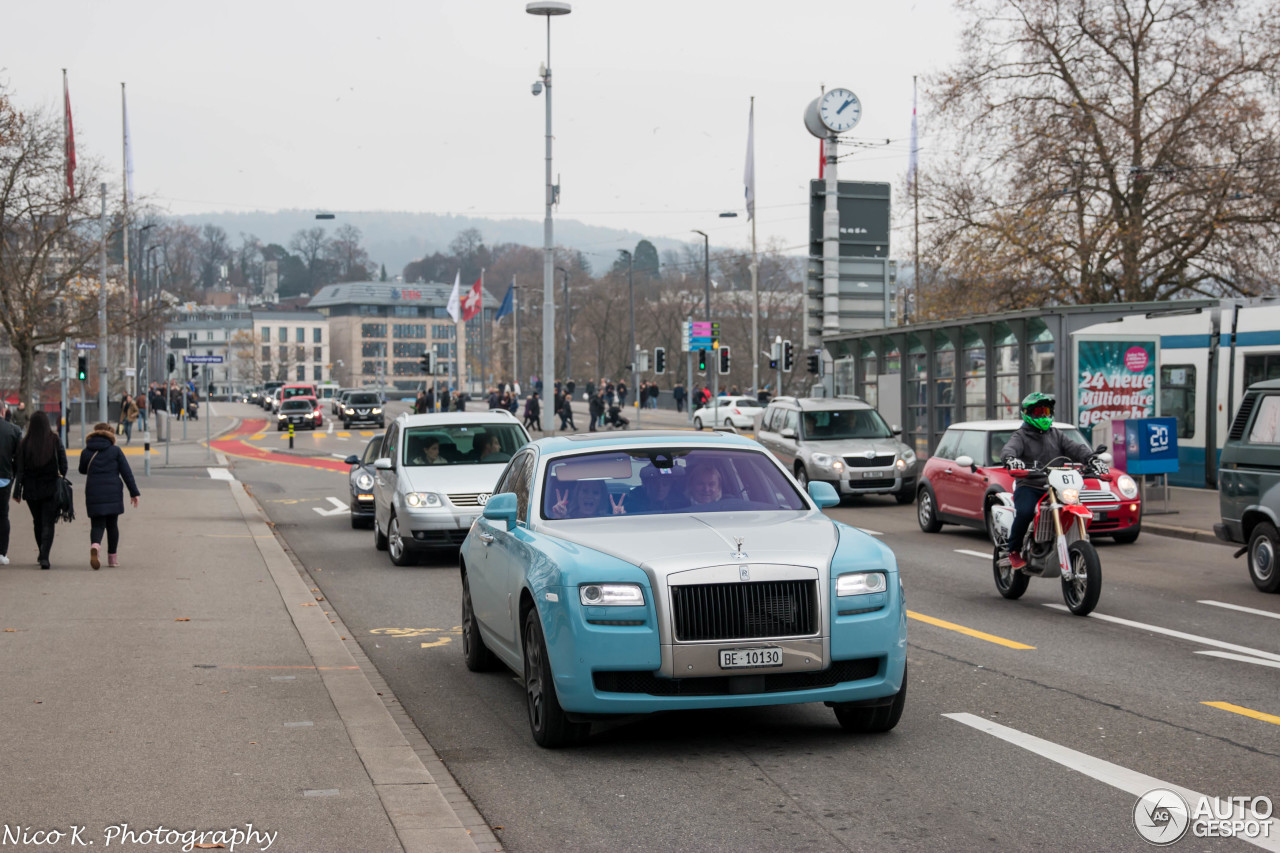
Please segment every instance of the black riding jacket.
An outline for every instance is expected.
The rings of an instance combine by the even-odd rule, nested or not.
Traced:
[[[1029,424],[1024,423],[1010,438],[1004,446],[1000,455],[1002,463],[1014,458],[1022,460],[1028,469],[1042,467],[1060,456],[1082,464],[1088,462],[1095,453],[1086,445],[1069,439],[1059,430],[1053,427],[1044,433]],[[1018,481],[1019,485],[1042,491],[1047,488],[1047,476],[1042,473],[1031,473]]]

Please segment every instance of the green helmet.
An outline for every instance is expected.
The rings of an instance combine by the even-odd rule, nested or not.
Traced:
[[[1033,392],[1024,398],[1021,404],[1021,415],[1023,421],[1041,432],[1048,432],[1052,427],[1054,417],[1055,399],[1052,395],[1039,392]]]

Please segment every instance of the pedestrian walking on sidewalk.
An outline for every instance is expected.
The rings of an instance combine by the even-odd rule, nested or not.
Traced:
[[[0,566],[9,564],[8,552],[11,528],[9,517],[9,499],[13,489],[13,482],[16,473],[18,449],[22,438],[22,431],[6,418],[0,421]]]
[[[108,566],[118,566],[119,531],[118,518],[124,511],[123,486],[128,486],[132,507],[137,507],[140,494],[130,467],[123,452],[116,444],[115,435],[108,423],[97,423],[86,441],[80,457],[78,471],[86,476],[85,487],[86,510],[91,522],[90,566],[95,570],[100,569],[100,551],[104,530],[107,538]]]
[[[121,430],[126,438],[126,443],[131,443],[131,435],[134,422],[139,418],[139,411],[131,396],[126,392],[122,398],[120,418]]]
[[[65,450],[51,426],[46,412],[38,410],[31,415],[26,432],[19,445],[14,488],[14,502],[26,501],[32,516],[35,538],[38,545],[38,561],[41,569],[50,569],[50,554],[54,536],[54,527],[59,514],[57,491],[59,479],[65,475],[68,467]]]

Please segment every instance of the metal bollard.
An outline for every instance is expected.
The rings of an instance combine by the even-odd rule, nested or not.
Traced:
[[[294,442],[295,430],[294,426],[291,422],[288,426],[288,443],[289,449],[294,449]]]

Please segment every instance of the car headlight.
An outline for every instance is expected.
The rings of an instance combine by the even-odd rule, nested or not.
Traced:
[[[1061,490],[1060,495],[1063,503],[1069,505],[1077,504],[1080,502],[1078,489],[1072,488],[1069,488]]]
[[[895,466],[898,471],[904,471],[908,464],[904,458],[898,458],[895,463]]]
[[[439,494],[427,492],[408,492],[405,497],[406,504],[412,508],[433,508],[443,506],[443,502]]]
[[[343,413],[350,415],[350,414],[354,414],[354,409],[352,408],[345,408]]]
[[[822,467],[832,468],[832,470],[839,471],[843,470],[844,465],[842,461],[830,455],[821,453],[816,453],[811,456],[813,463]]]
[[[602,583],[598,584],[584,584],[579,587],[580,602],[585,606],[639,606],[645,603],[642,589],[639,585],[626,583]]]
[[[285,419],[287,416],[282,412],[277,415],[278,419]]]
[[[371,475],[366,472],[359,475],[356,480],[356,485],[360,490],[367,491],[371,489],[374,481]]]
[[[836,595],[842,597],[885,592],[887,588],[887,579],[884,573],[878,572],[858,572],[838,575],[836,586]]]
[[[1131,499],[1137,496],[1138,492],[1138,487],[1136,481],[1130,475],[1125,474],[1120,476],[1115,480],[1116,485],[1123,497]]]
[[[371,410],[373,414],[377,415],[382,413],[382,409],[380,408],[376,408],[376,407]]]

